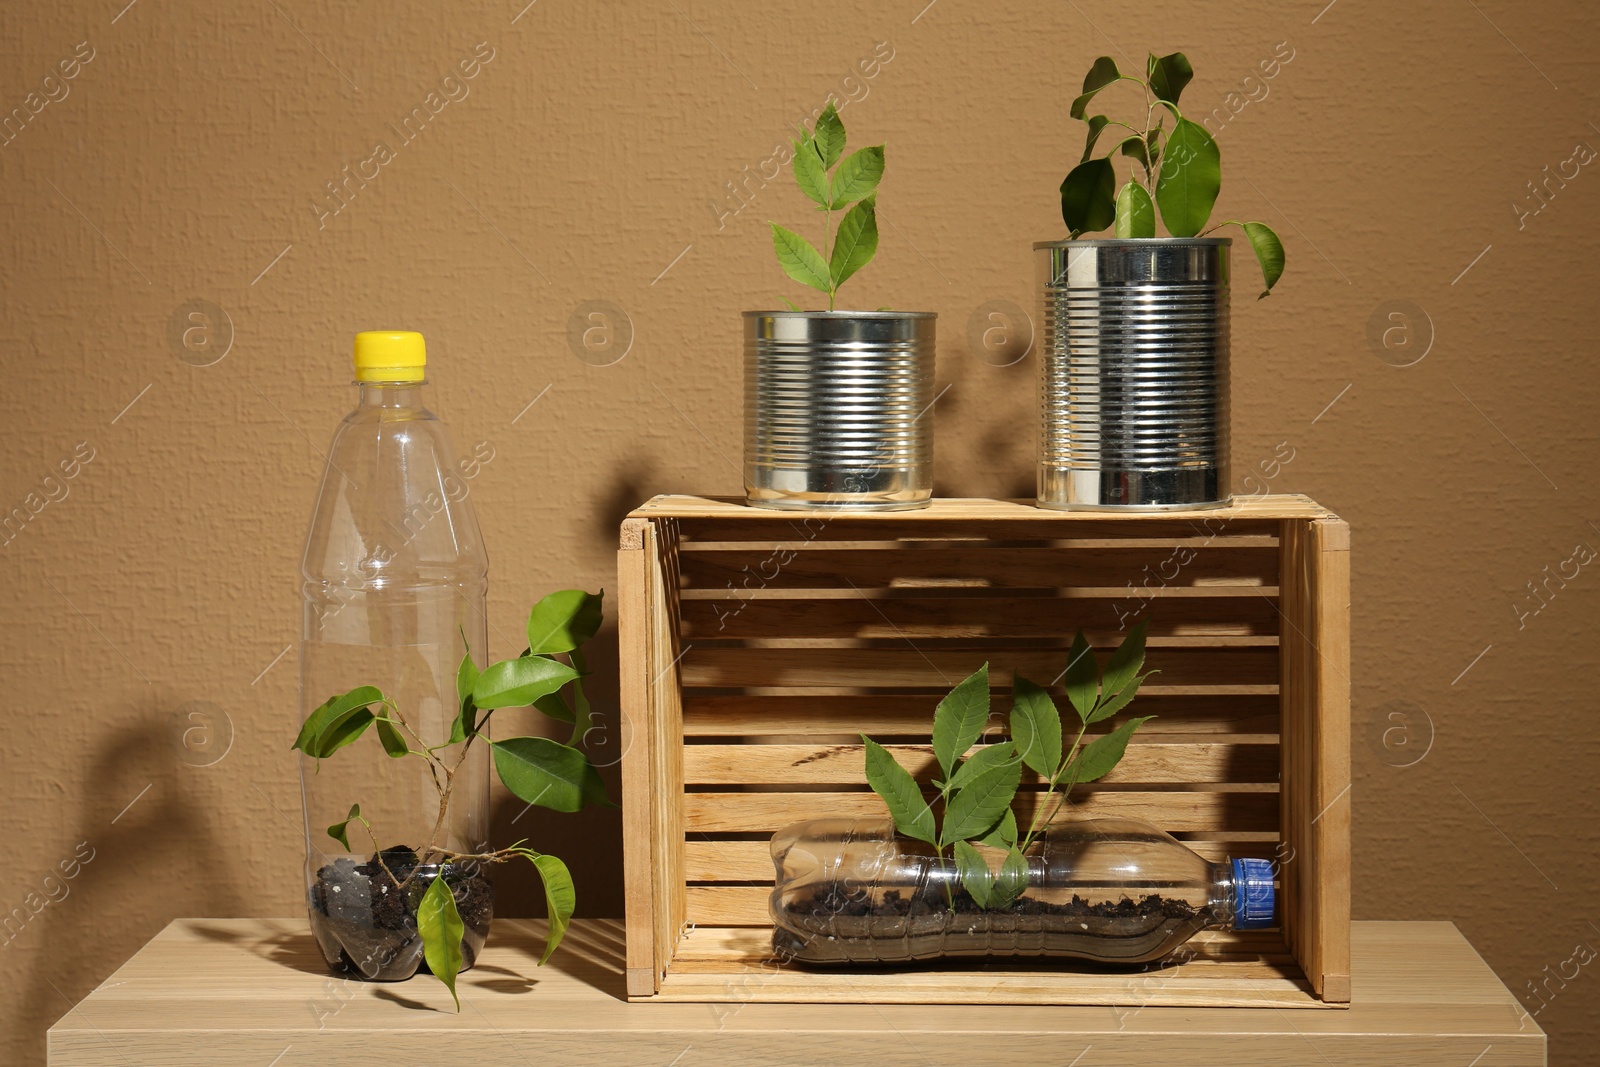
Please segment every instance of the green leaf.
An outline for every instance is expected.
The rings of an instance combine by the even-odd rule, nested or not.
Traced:
[[[568,652],[592,638],[598,630],[602,620],[603,590],[595,595],[582,590],[563,590],[544,597],[531,610],[527,626],[529,651],[536,655]]]
[[[417,926],[423,942],[425,959],[431,972],[443,982],[450,991],[459,1013],[460,1003],[456,988],[456,980],[463,963],[462,942],[464,927],[451,891],[442,874],[435,877],[420,901],[416,914]]]
[[[1115,146],[1115,150],[1124,156],[1134,160],[1143,166],[1147,166],[1148,148],[1146,140],[1143,136],[1135,135],[1123,139]]]
[[[472,698],[475,705],[483,710],[530,705],[541,697],[555,692],[578,676],[578,672],[568,665],[537,655],[496,662],[483,671],[475,682]]]
[[[1058,769],[1061,760],[1062,724],[1058,709],[1045,690],[1018,674],[1013,679],[1013,706],[1010,716],[1011,737],[1025,765],[1047,778]]]
[[[936,837],[933,813],[912,776],[880,745],[863,735],[866,778],[873,790],[884,800],[899,833],[934,845]]]
[[[815,126],[814,138],[823,163],[826,167],[831,168],[836,163],[843,151],[846,140],[845,130],[837,112],[834,101],[830,100],[826,105],[816,121]]]
[[[975,777],[951,798],[946,808],[939,845],[947,845],[959,840],[969,840],[985,834],[999,821],[1011,804],[1020,783],[1021,761],[1013,761],[993,768]]]
[[[796,184],[807,197],[819,205],[826,207],[830,204],[830,181],[815,141],[802,142],[793,142],[793,171]]]
[[[1111,771],[1121,759],[1131,736],[1141,725],[1154,716],[1131,718],[1110,733],[1096,739],[1084,747],[1065,769],[1063,779],[1073,784],[1098,780]]]
[[[1148,81],[1157,99],[1176,104],[1182,91],[1195,75],[1192,66],[1184,54],[1176,52],[1159,58],[1151,54],[1147,65]]]
[[[1008,849],[1007,854],[995,879],[988,906],[993,910],[1002,910],[1010,907],[1027,887],[1029,872],[1027,858],[1013,844]]]
[[[1175,237],[1192,237],[1201,231],[1209,218],[1220,190],[1220,149],[1203,126],[1186,119],[1179,119],[1167,139],[1165,158],[1157,178],[1156,199],[1168,231]]]
[[[461,662],[458,667],[456,686],[459,708],[458,716],[452,723],[448,743],[455,744],[464,740],[476,727],[476,708],[472,701],[472,694],[480,673],[469,652],[464,654]]]
[[[312,755],[318,758],[327,758],[335,752],[357,740],[375,720],[375,716],[365,708],[358,708],[331,722],[313,743]]]
[[[366,710],[369,705],[382,702],[384,698],[380,690],[372,686],[361,686],[330,698],[308,715],[291,747],[316,758],[323,758],[357,738],[372,721],[372,715]]]
[[[1086,118],[1088,129],[1084,150],[1080,162],[1087,161],[1090,157],[1101,133],[1109,125],[1109,118],[1104,115],[1097,115]]]
[[[1276,233],[1267,225],[1257,222],[1245,222],[1242,226],[1250,242],[1262,269],[1265,287],[1257,299],[1265,298],[1282,275],[1286,263],[1284,248]]]
[[[402,758],[411,753],[407,743],[394,724],[386,719],[377,719],[376,724],[376,732],[382,746],[389,758]]]
[[[586,724],[591,722],[591,708],[584,691],[581,677],[572,683],[574,722],[580,721]],[[574,650],[571,654],[573,665],[581,675],[586,676],[588,672],[584,658],[581,652]]]
[[[351,850],[347,835],[348,823],[360,816],[360,809],[359,804],[352,804],[346,819],[332,825],[327,828],[328,835],[341,844],[347,852]]]
[[[491,741],[495,767],[502,781],[513,794],[527,803],[562,812],[576,812],[589,803],[615,807],[606,795],[604,785],[597,771],[582,752],[548,738],[538,737],[515,737],[500,741]]]
[[[456,683],[456,689],[458,700],[464,700],[472,695],[475,685],[480,673],[469,652],[464,654],[458,668]]]
[[[859,149],[844,160],[832,179],[830,207],[836,210],[869,196],[876,190],[885,168],[885,150],[883,144]]]
[[[1072,235],[1102,230],[1113,223],[1115,215],[1115,172],[1110,160],[1102,158],[1079,163],[1064,179],[1060,188],[1062,216]]]
[[[1105,699],[1088,718],[1087,723],[1092,724],[1111,718],[1124,709],[1136,697],[1139,686],[1151,675],[1159,671],[1152,671],[1135,677],[1131,683],[1120,692]]]
[[[971,675],[955,686],[936,708],[932,733],[932,746],[944,777],[949,778],[958,759],[975,743],[987,724],[990,704],[988,663],[986,663]]]
[[[989,832],[980,837],[975,839],[978,843],[997,847],[1006,848],[1016,845],[1018,838],[1018,829],[1014,812],[1008,807],[1002,817]]]
[[[1065,686],[1069,700],[1082,721],[1086,722],[1095,709],[1099,688],[1099,670],[1092,650],[1083,633],[1079,629],[1069,650],[1068,661],[1065,671]]]
[[[958,875],[962,883],[979,907],[985,909],[989,907],[994,878],[982,856],[972,844],[964,840],[955,842],[954,853]]]
[[[772,225],[774,249],[781,267],[794,280],[826,293],[831,292],[831,281],[828,266],[814,247],[802,237],[774,223]]]
[[[547,906],[548,926],[544,952],[540,960],[540,966],[548,961],[566,932],[575,909],[575,889],[569,870],[561,860],[552,855],[542,854],[529,857],[541,877]]]
[[[1096,93],[1119,78],[1120,74],[1114,60],[1108,56],[1101,56],[1095,60],[1083,83],[1082,94],[1073,101],[1070,110],[1071,117],[1084,120],[1087,105]]]
[[[1155,234],[1155,209],[1149,193],[1137,182],[1130,179],[1117,195],[1114,233],[1117,238],[1153,238]],[[1130,140],[1142,145],[1142,139],[1134,138]]]
[[[1135,678],[1144,662],[1146,641],[1146,623],[1141,621],[1130,630],[1108,662],[1102,678],[1102,689],[1107,698],[1119,693]]]
[[[836,289],[873,258],[877,249],[878,241],[874,199],[868,198],[850,208],[841,221],[835,238],[829,270]]]
[[[563,697],[558,693],[552,693],[535,700],[533,706],[542,713],[554,719],[570,724],[576,724],[576,715],[567,705]]]
[[[1001,765],[1016,759],[1016,749],[1009,741],[990,745],[978,750],[969,758],[961,762],[947,784],[951,790],[960,789],[977,777]]]

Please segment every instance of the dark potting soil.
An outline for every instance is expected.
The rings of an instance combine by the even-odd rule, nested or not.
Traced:
[[[404,980],[426,966],[421,937],[417,929],[416,908],[441,868],[418,869],[418,855],[408,847],[396,845],[368,858],[363,864],[344,857],[320,868],[308,894],[310,923],[327,962],[338,971],[371,980]],[[442,870],[463,923],[463,970],[471,967],[485,940],[493,914],[493,885],[476,866],[444,866]]]
[[[963,887],[946,899],[944,887],[929,884],[913,895],[890,889],[875,897],[865,889],[850,889],[828,882],[810,897],[794,899],[774,933],[774,948],[780,958],[812,963],[891,963],[947,957],[1059,956],[1114,963],[1143,963],[1163,956],[1216,920],[1211,910],[1157,894],[1094,902],[1077,895],[1062,903],[1024,895],[1006,909],[984,911]]]

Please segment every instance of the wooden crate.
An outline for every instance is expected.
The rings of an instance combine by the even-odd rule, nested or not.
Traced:
[[[630,997],[694,1001],[982,1002],[1047,1004],[1344,1006],[1349,1000],[1349,527],[1304,496],[1262,496],[1209,512],[1149,514],[1057,513],[1010,501],[938,500],[921,512],[838,515],[753,509],[731,500],[661,495],[623,522],[619,563],[627,984]],[[1073,632],[1081,627],[1102,655],[1140,618],[1149,622],[1148,665],[1161,670],[1134,702],[1138,714],[1154,714],[1110,777],[1074,792],[1072,806],[1151,820],[1209,857],[1258,856],[1279,861],[1279,930],[1201,933],[1182,962],[1129,973],[1052,960],[832,973],[777,963],[770,951],[771,832],[795,820],[828,815],[885,815],[880,800],[866,787],[858,732],[924,751],[937,698],[986,660],[990,662],[997,725],[1003,728],[1013,669],[1041,682],[1059,675]]]

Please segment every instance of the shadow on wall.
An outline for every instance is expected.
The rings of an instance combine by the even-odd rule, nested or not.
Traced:
[[[620,727],[617,629],[618,594],[614,561],[620,527],[625,516],[651,496],[650,486],[658,484],[652,460],[635,458],[621,465],[606,492],[589,508],[593,568],[606,577],[596,585],[605,589],[605,625],[585,647],[591,676],[585,688],[594,718],[580,736],[581,745],[600,772],[612,801],[620,803],[620,764],[624,744]],[[623,915],[621,824],[619,809],[593,808],[570,814],[531,807],[511,796],[502,794],[491,814],[491,841],[500,847],[526,837],[531,848],[559,856],[571,870],[577,893],[578,918],[617,918]],[[519,918],[546,915],[542,883],[528,864],[516,861],[495,870],[496,915]],[[538,731],[564,743],[570,736],[563,725],[536,715]],[[563,580],[539,596],[572,583]]]
[[[669,491],[661,488],[661,480],[655,475],[655,466],[651,461],[635,459],[627,463],[615,477],[610,488],[592,510],[593,534],[598,544],[609,551],[616,550],[621,523],[627,515],[657,492]],[[615,619],[614,587],[615,583],[613,557],[607,554],[607,572],[614,576],[606,583],[608,592],[607,614]]]
[[[615,918],[623,916],[621,820],[619,809],[592,807],[570,814],[530,806],[508,794],[497,802],[491,815],[491,840],[500,847],[525,837],[530,848],[559,856],[572,872],[577,896],[577,918]],[[582,746],[600,772],[612,801],[620,803],[620,764],[625,740],[621,737],[618,683],[618,648],[613,591],[608,583],[607,613],[611,621],[585,646],[591,674],[585,690],[592,707],[591,725],[582,733]],[[544,917],[545,909],[542,886],[531,865],[521,861],[507,863],[495,871],[495,914],[508,917]],[[559,741],[567,741],[566,725],[541,719],[543,732]]]
[[[935,418],[934,497],[967,497],[1032,500],[1035,495],[1035,428],[1036,364],[1032,355],[1004,355],[1011,363],[992,363],[974,354],[964,342],[941,348],[935,392],[938,398],[928,417]],[[953,463],[942,451],[957,425],[980,425],[978,455],[966,457],[963,463]],[[994,396],[994,389],[982,379],[995,375],[1001,375],[1008,384],[997,405],[975,407],[968,400],[971,395]],[[966,469],[952,480],[948,472],[960,468]]]
[[[119,814],[97,807],[81,817],[71,838],[79,868],[66,893],[33,917],[15,938],[36,938],[44,948],[21,983],[26,992],[21,1015],[31,1026],[37,1062],[44,1062],[44,1031],[174,918],[183,916],[244,915],[251,911],[237,884],[225,874],[230,865],[217,862],[217,840],[203,803],[189,791],[185,765],[175,758],[170,716],[147,703],[137,724],[126,726],[100,739],[86,778],[102,797],[138,799]],[[129,913],[127,902],[147,898],[139,883],[160,882],[161,913],[144,916]],[[170,769],[153,780],[149,768],[164,766]],[[50,870],[64,874],[67,869],[57,865]],[[63,956],[76,950],[82,957]]]

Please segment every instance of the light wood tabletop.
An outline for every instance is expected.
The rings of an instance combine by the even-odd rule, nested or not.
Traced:
[[[49,1030],[50,1067],[126,1067],[132,1065],[231,1067],[390,1067],[418,1063],[696,1067],[713,1064],[1031,1065],[1111,1065],[1407,1067],[1516,1067],[1545,1064],[1546,1036],[1451,923],[1359,922],[1354,925],[1352,1006],[1347,1010],[1141,1007],[1135,994],[1127,1005],[1090,1007],[626,1002],[621,922],[604,920],[577,921],[549,966],[536,966],[542,922],[498,918],[479,964],[461,977],[462,1012],[454,1013],[448,991],[426,974],[404,983],[370,984],[331,976],[301,919],[204,920],[176,920]]]

